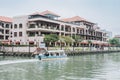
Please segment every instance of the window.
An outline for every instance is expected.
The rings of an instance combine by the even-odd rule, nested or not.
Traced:
[[[2,23],[2,27],[4,27],[4,23]]]
[[[0,21],[0,27],[2,23]]]
[[[9,24],[6,24],[6,28],[9,28]]]
[[[11,30],[13,28],[12,24],[11,26]]]
[[[17,37],[17,32],[14,32],[14,37]]]
[[[9,34],[9,30],[5,30],[5,33],[8,34]]]
[[[73,28],[73,32],[75,32],[75,28]]]
[[[77,33],[79,33],[79,29],[77,29]]]
[[[22,32],[19,32],[19,37],[22,37]]]
[[[19,28],[22,28],[22,24],[19,24]]]
[[[64,26],[62,24],[61,29],[63,32],[64,30]]]
[[[8,39],[9,37],[10,36],[5,36],[5,39]]]
[[[14,28],[17,28],[17,24],[14,24]]]
[[[29,35],[27,36],[31,37],[35,36],[35,32],[29,32]]]

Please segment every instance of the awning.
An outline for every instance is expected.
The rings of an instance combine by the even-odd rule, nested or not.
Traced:
[[[80,43],[83,44],[88,44],[88,41],[86,40],[84,40]]]
[[[4,40],[0,42],[3,44],[10,44],[10,41],[8,40]]]
[[[14,43],[19,44],[20,44],[20,41],[17,41]]]
[[[34,41],[29,41],[30,44],[34,44]]]

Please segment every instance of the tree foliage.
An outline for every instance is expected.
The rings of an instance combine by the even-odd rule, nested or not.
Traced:
[[[91,44],[93,42],[90,40],[88,40],[88,44]]]
[[[75,36],[74,34],[72,37],[75,41],[77,43],[81,42],[82,40],[81,36],[77,35]]]
[[[62,37],[66,43],[71,43],[76,41],[71,37],[69,36],[62,36]]]
[[[120,43],[118,39],[116,38],[112,38],[114,39],[110,39],[109,42],[110,44],[118,46],[116,45],[120,45]]]
[[[58,35],[54,34],[48,34],[50,35],[45,35],[44,40],[45,43],[51,42],[55,42],[58,41],[59,38]]]
[[[59,40],[57,41],[61,42],[65,42],[65,40],[64,36],[59,36]]]

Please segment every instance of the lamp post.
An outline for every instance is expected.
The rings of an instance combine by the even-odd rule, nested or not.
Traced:
[[[30,43],[29,45],[29,55],[30,53]]]
[[[30,45],[29,40],[27,40],[28,44],[28,49],[30,55]]]
[[[62,51],[62,42],[60,40],[60,46]]]
[[[72,48],[73,46],[73,52],[74,50],[74,43],[73,41]]]
[[[13,53],[14,46],[12,41],[12,45],[11,43],[12,47],[12,51]]]

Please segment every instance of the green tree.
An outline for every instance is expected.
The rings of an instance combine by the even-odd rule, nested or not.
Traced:
[[[111,44],[115,46],[116,46],[120,45],[119,40],[120,39],[114,38],[112,39],[110,39],[109,42]]]
[[[71,37],[69,36],[64,36],[64,39],[65,41],[68,45],[69,47],[69,43],[70,44],[74,42],[76,41]]]
[[[70,44],[75,41],[72,37],[68,36],[59,36],[59,40],[61,43],[64,42],[66,42],[64,43]],[[68,45],[68,46],[69,46],[70,45]]]
[[[47,34],[46,36],[45,34],[44,41],[46,44],[48,50],[48,48],[50,45],[49,46],[50,42],[53,43],[54,43],[59,40],[59,38],[57,34]]]

